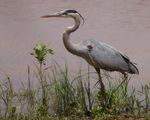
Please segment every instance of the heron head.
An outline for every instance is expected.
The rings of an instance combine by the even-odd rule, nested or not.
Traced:
[[[46,18],[55,17],[63,17],[67,18],[70,17],[74,17],[79,16],[83,21],[84,24],[84,19],[82,15],[78,12],[76,10],[66,9],[68,10],[64,10],[50,15],[45,15],[40,17],[42,18]]]

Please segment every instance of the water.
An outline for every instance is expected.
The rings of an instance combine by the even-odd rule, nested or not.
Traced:
[[[150,7],[150,0],[133,0],[135,1],[127,0],[86,0],[75,1],[73,0],[1,0],[0,3],[0,57],[0,79],[4,78],[5,74],[9,74],[13,79],[18,80],[22,79],[23,80],[27,78],[27,65],[33,65],[35,61],[33,57],[30,54],[33,46],[37,43],[41,42],[47,44],[55,51],[55,55],[48,59],[50,65],[52,59],[56,60],[59,64],[64,65],[65,61],[67,61],[69,67],[73,70],[77,69],[82,64],[83,67],[87,67],[87,64],[81,59],[77,57],[70,54],[64,47],[62,40],[62,33],[67,25],[68,26],[73,22],[69,19],[41,19],[40,16],[50,13],[56,12],[61,10],[70,8],[78,10],[85,18],[85,24],[76,32],[71,36],[73,41],[78,42],[81,40],[90,38],[105,42],[115,47],[129,56],[131,60],[137,63],[140,72],[140,76],[134,76],[132,82],[135,86],[140,83],[144,83],[145,84],[149,82],[150,63],[150,46],[150,13],[149,15]]]

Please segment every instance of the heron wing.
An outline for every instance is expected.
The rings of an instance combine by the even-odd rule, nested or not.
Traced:
[[[102,68],[108,70],[127,70],[128,68],[127,61],[130,61],[128,57],[127,56],[122,54],[122,53],[111,46],[107,44],[101,42],[93,41],[94,40],[90,41],[92,43],[90,44],[95,44],[95,45],[91,51],[89,53],[89,57],[93,65],[96,67]]]
[[[120,51],[109,45],[105,43],[100,43],[104,45],[102,46],[107,46],[105,47],[112,49],[110,50],[116,54],[114,55],[118,55],[124,59],[127,63],[131,61],[130,60],[129,57]]]

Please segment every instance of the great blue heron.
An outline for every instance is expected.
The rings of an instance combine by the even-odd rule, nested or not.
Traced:
[[[85,59],[88,63],[94,67],[99,77],[99,79],[101,87],[101,91],[105,92],[105,88],[101,78],[100,68],[108,71],[118,71],[125,75],[126,71],[128,73],[135,74],[139,74],[139,73],[138,69],[133,62],[131,62],[129,58],[125,55],[119,51],[105,43],[94,40],[91,40],[91,39],[83,41],[78,44],[76,44],[70,41],[70,35],[71,33],[76,31],[79,27],[82,19],[84,23],[84,18],[82,17],[80,13],[75,10],[64,10],[59,12],[58,12],[51,15],[46,15],[41,17],[43,18],[56,17],[71,18],[75,21],[74,22],[73,26],[71,26],[67,27],[67,28],[63,34],[63,39],[64,45],[68,51],[75,55],[79,56]]]

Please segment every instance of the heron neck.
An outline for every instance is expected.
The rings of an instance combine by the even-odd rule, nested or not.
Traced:
[[[79,28],[80,24],[80,18],[78,18],[79,16],[74,17],[73,15],[72,17],[74,20],[74,24],[71,26],[67,27],[67,28],[64,33],[63,36],[63,41],[65,46],[67,50],[73,54],[78,55],[76,56],[80,56],[81,51],[80,47],[76,44],[71,42],[70,39],[70,35],[73,31],[74,32]]]
[[[71,26],[67,27],[67,28],[65,32],[69,34],[76,31],[79,27],[80,25],[80,17],[78,16],[75,17],[75,16],[70,17],[73,18],[74,22],[75,23]]]

